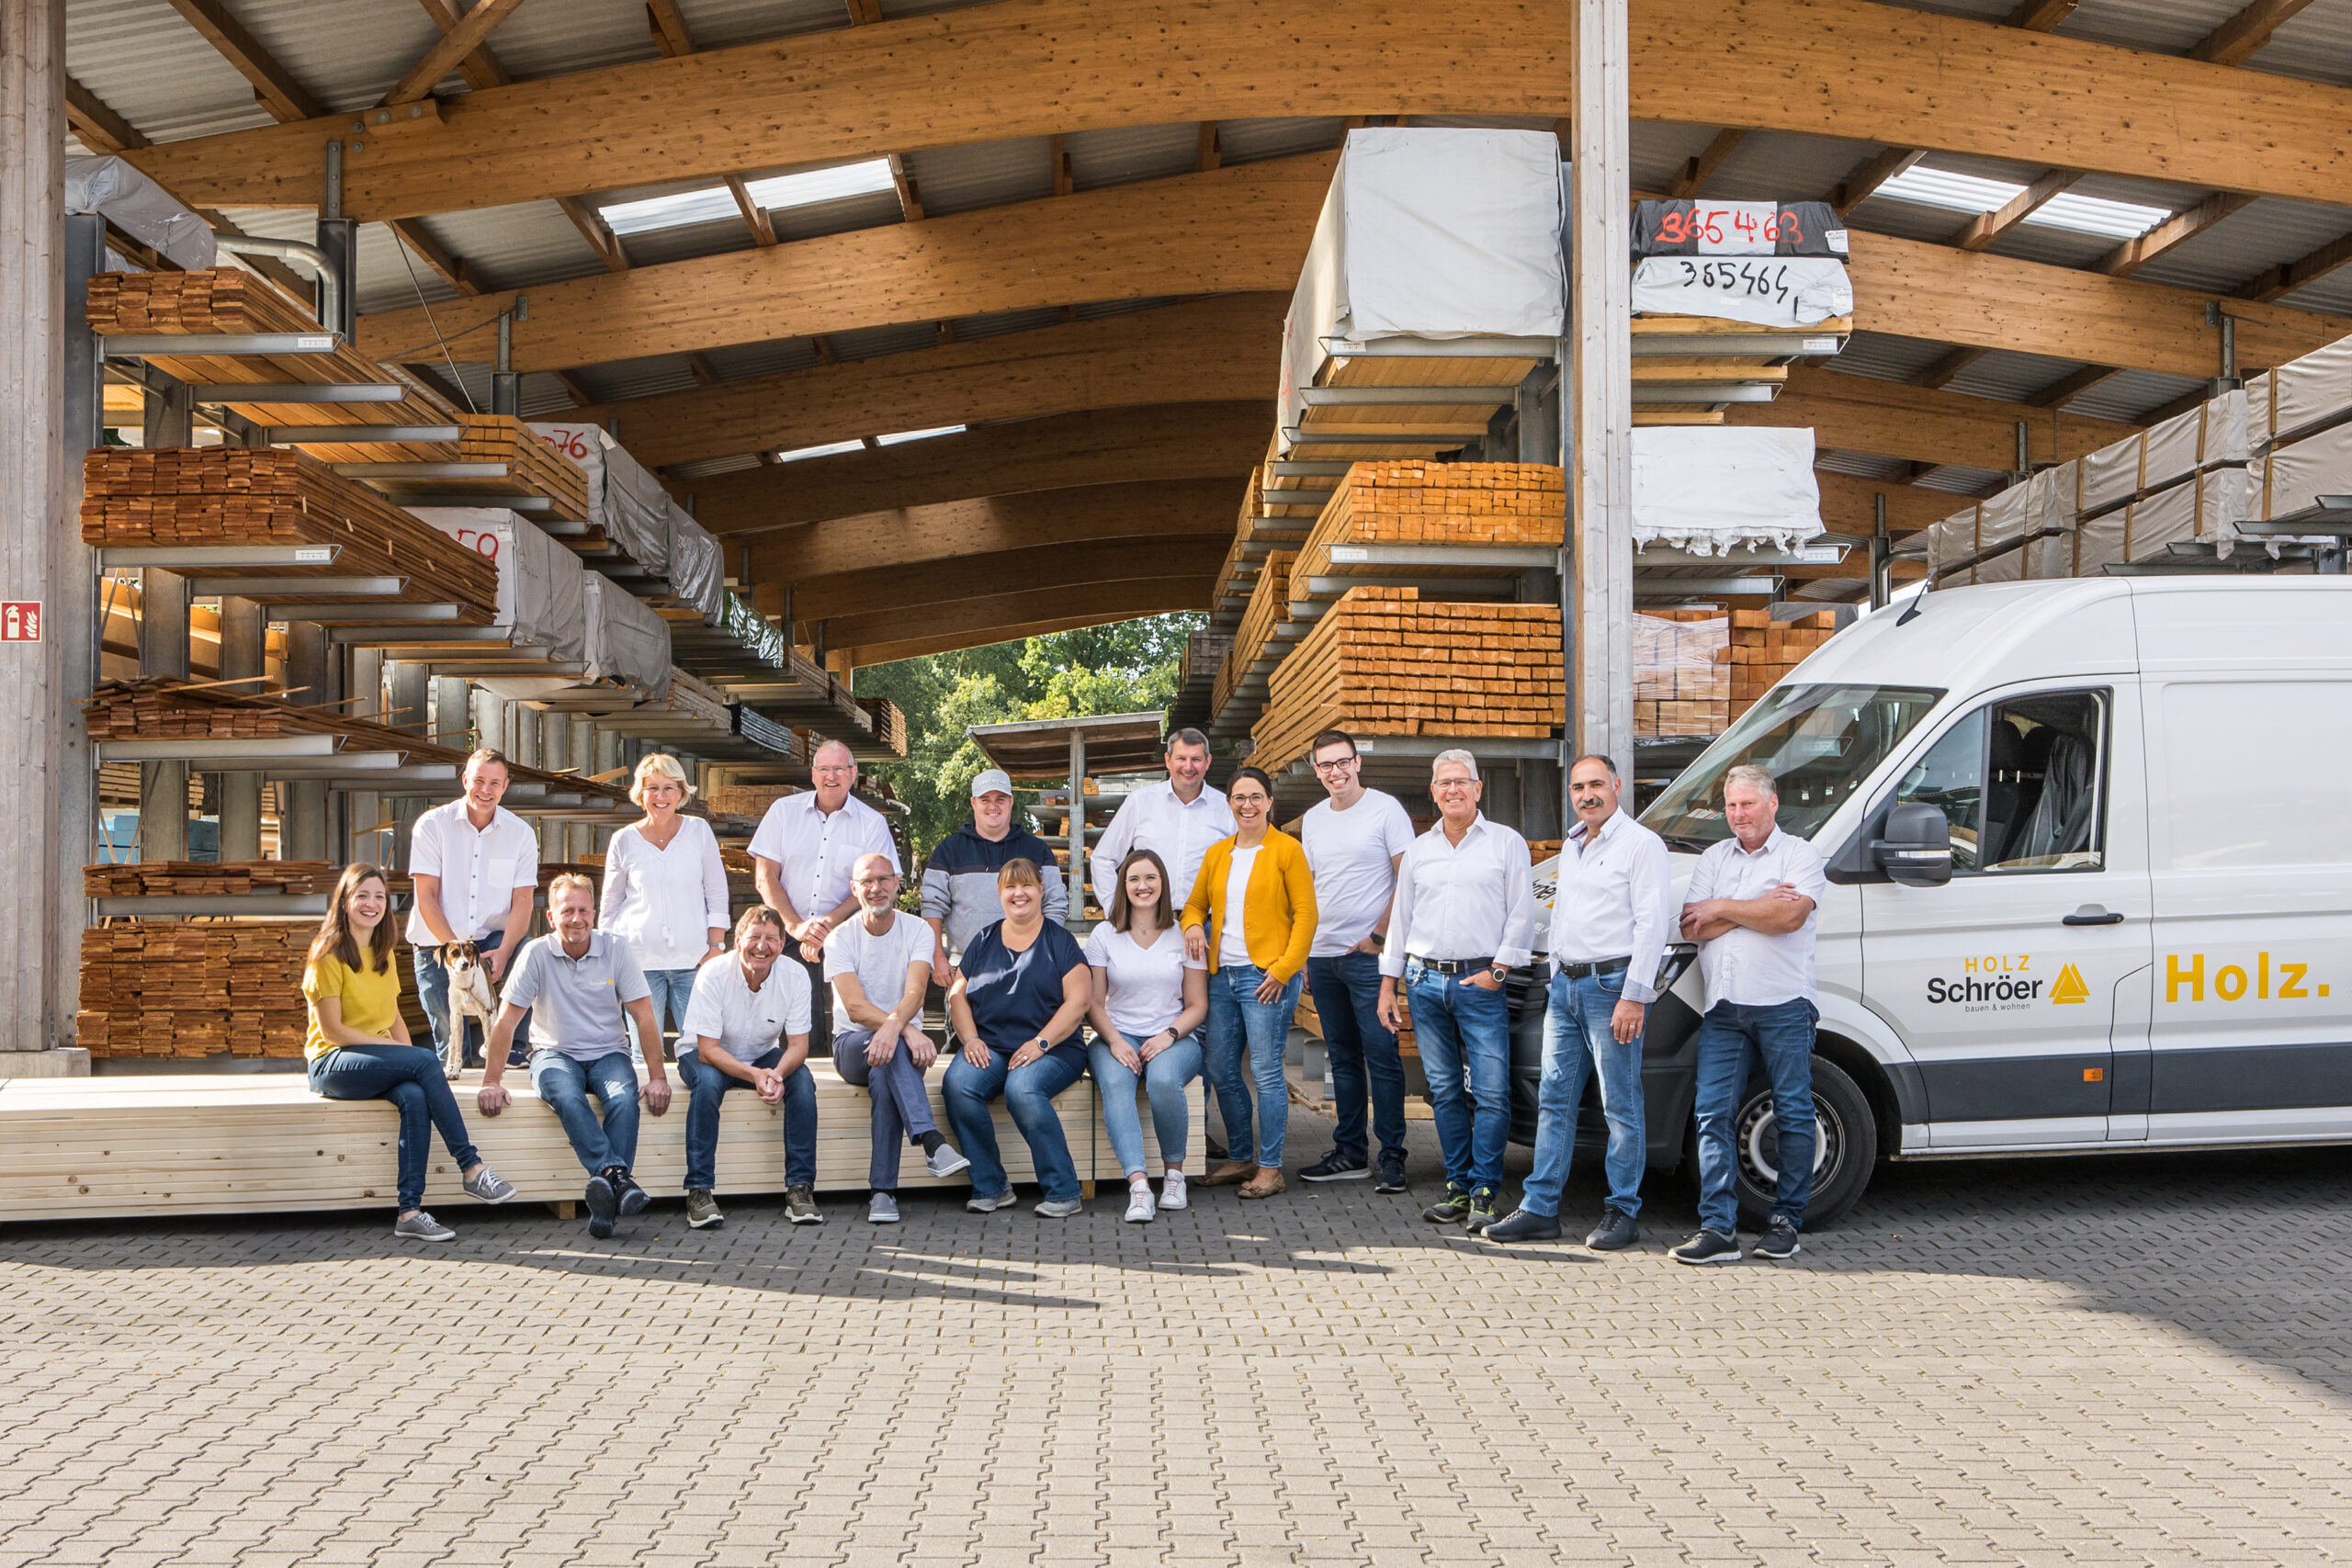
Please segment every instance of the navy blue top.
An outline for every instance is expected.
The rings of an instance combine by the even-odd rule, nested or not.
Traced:
[[[1046,919],[1027,950],[1014,953],[1003,944],[1001,920],[984,927],[965,949],[961,967],[967,1001],[981,1040],[992,1049],[1009,1055],[1023,1043],[1039,1035],[1066,1000],[1062,978],[1071,968],[1083,967],[1086,960],[1078,941],[1062,926]],[[1081,1070],[1087,1060],[1078,1040],[1082,1031],[1073,1030],[1069,1038],[1051,1047],[1049,1054]]]

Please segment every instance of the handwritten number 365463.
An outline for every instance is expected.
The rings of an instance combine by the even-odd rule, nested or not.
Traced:
[[[1755,221],[1743,214],[1736,215],[1719,209],[1702,211],[1695,209],[1689,211],[1676,210],[1665,214],[1659,221],[1658,238],[1669,245],[1701,242],[1716,244],[1723,243],[1723,225],[1727,220],[1741,232],[1752,232]],[[1795,211],[1782,210],[1763,220],[1760,237],[1763,242],[1776,244],[1784,239],[1792,244],[1802,243],[1804,237]]]

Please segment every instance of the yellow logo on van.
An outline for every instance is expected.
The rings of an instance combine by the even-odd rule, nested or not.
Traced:
[[[2048,1000],[2053,1004],[2079,1004],[2086,1002],[2089,995],[2087,987],[2075,964],[2069,964],[2064,965],[2048,995]]]

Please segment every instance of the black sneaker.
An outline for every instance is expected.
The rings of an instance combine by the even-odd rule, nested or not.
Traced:
[[[1467,1229],[1475,1233],[1483,1231],[1498,1221],[1501,1216],[1498,1211],[1499,1193],[1496,1188],[1482,1184],[1475,1190],[1465,1223]]]
[[[591,1176],[585,1185],[583,1199],[590,1214],[591,1234],[608,1236],[612,1232],[613,1221],[618,1213],[619,1189],[614,1179],[616,1167]],[[604,1228],[600,1231],[595,1228],[600,1223]]]
[[[1521,1208],[1485,1227],[1483,1234],[1488,1241],[1506,1244],[1532,1241],[1558,1240],[1562,1233],[1556,1217],[1535,1214]]]
[[[1406,1160],[1402,1151],[1384,1150],[1379,1156],[1374,1191],[1383,1194],[1401,1193],[1407,1190]]]
[[[1742,1255],[1735,1236],[1702,1228],[1683,1244],[1669,1250],[1669,1255],[1676,1262],[1694,1266],[1740,1261]]]
[[[1472,1196],[1469,1189],[1464,1183],[1448,1180],[1446,1199],[1424,1211],[1424,1219],[1435,1224],[1459,1224],[1470,1213]]]
[[[1612,1251],[1625,1249],[1634,1245],[1640,1237],[1639,1228],[1634,1218],[1611,1207],[1607,1207],[1600,1223],[1588,1235],[1584,1245],[1589,1249],[1599,1251]]]
[[[618,1194],[618,1213],[623,1216],[631,1216],[642,1212],[650,1205],[650,1195],[625,1168],[615,1172],[615,1182]]]
[[[1303,1180],[1320,1182],[1365,1179],[1371,1173],[1369,1168],[1363,1160],[1351,1160],[1335,1149],[1329,1152],[1318,1161],[1303,1168],[1299,1173]]]
[[[1783,1260],[1795,1255],[1801,1250],[1796,1225],[1784,1215],[1773,1214],[1766,1229],[1754,1245],[1753,1250],[1760,1257],[1773,1260]]]

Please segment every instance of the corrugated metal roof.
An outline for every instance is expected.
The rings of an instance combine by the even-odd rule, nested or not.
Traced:
[[[2275,199],[2257,200],[2156,257],[2135,275],[2143,280],[2213,292],[2231,292],[2272,267],[2293,263],[2352,230],[2352,214],[2343,209]]]
[[[2185,53],[2243,7],[2244,0],[2086,0],[2053,30],[2065,37],[2168,53]]]
[[[1825,196],[1877,151],[1874,144],[1831,138],[1758,131],[1747,137],[1705,187],[1706,195],[1731,199],[1778,200],[1815,199]]]
[[[251,85],[174,12],[155,0],[69,0],[66,47],[67,72],[152,141],[169,141],[269,125],[272,118],[254,102]]]
[[[1911,465],[1905,460],[1839,450],[1824,450],[1816,453],[1815,467],[1832,472],[1870,479],[1894,480],[1907,476]]]
[[[2252,68],[2297,77],[2352,85],[2352,0],[2321,0],[2279,28],[2266,46],[2247,62]]]
[[[1832,371],[1892,381],[1906,381],[1950,352],[1946,344],[1871,331],[1858,331],[1850,335],[1846,349],[1825,366]]]
[[[2143,423],[2150,411],[2163,407],[2206,384],[2190,378],[2144,371],[2126,371],[2107,379],[2063,405],[2067,411],[2093,417]]]
[[[1339,147],[1345,131],[1345,119],[1333,117],[1302,117],[1221,121],[1218,130],[1226,163],[1243,163]]]
[[[2034,393],[2052,385],[2081,367],[2078,361],[2013,352],[1994,352],[1975,360],[1947,384],[1947,390],[2014,402],[2029,401]]]
[[[1054,186],[1046,137],[1036,137],[934,149],[906,154],[902,160],[927,217],[936,217],[1024,200],[1052,197]]]
[[[1197,167],[1198,127],[1187,123],[1074,133],[1065,138],[1062,146],[1070,162],[1074,188],[1080,190],[1183,174]]]

